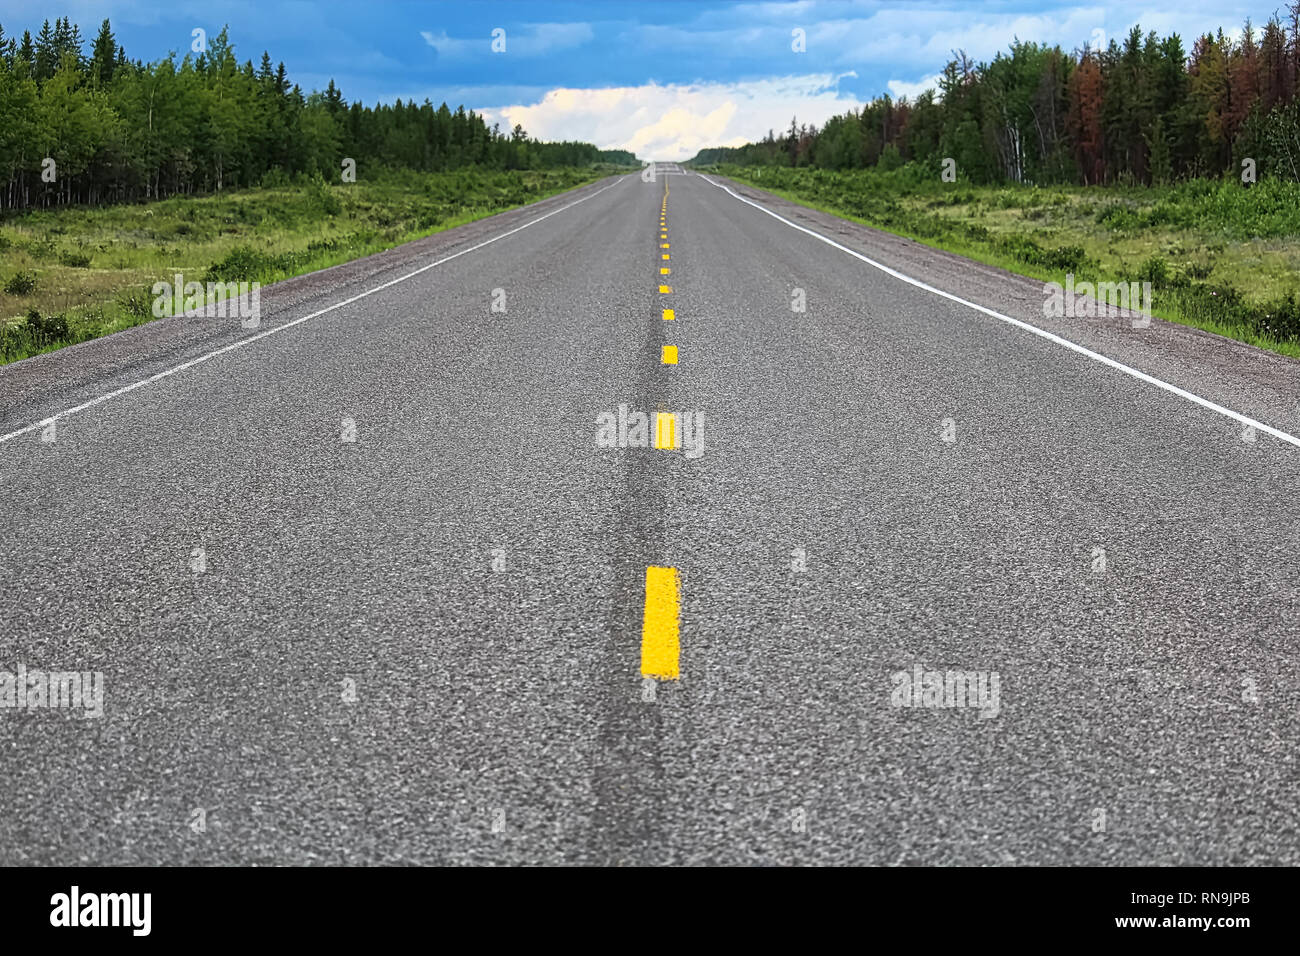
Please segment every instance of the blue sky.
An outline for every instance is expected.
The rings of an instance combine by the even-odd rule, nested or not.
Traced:
[[[1189,48],[1194,35],[1216,27],[1237,32],[1247,17],[1260,24],[1284,1],[1256,3],[1201,0],[1073,3],[1050,0],[920,0],[904,3],[809,0],[788,3],[654,2],[307,2],[303,0],[66,1],[0,0],[0,21],[7,34],[38,29],[42,19],[67,14],[91,37],[106,15],[132,58],[156,59],[169,50],[187,51],[193,27],[215,32],[228,22],[239,59],[259,60],[265,48],[305,90],[324,87],[332,76],[349,100],[429,99],[475,109],[507,127],[519,121],[531,135],[549,139],[579,139],[661,160],[685,159],[705,145],[734,145],[788,126],[791,115],[817,124],[882,92],[913,94],[931,82],[955,48],[987,60],[1017,37],[1075,47],[1122,35],[1136,22],[1162,33],[1178,31]],[[491,51],[493,29],[505,30],[505,53]],[[792,50],[792,30],[804,31],[806,52]]]

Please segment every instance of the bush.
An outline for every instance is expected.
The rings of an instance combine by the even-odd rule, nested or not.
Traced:
[[[290,182],[290,178],[281,167],[276,166],[264,173],[261,180],[261,188],[280,188],[287,187]]]
[[[1167,261],[1161,256],[1153,255],[1143,262],[1138,271],[1137,277],[1138,281],[1150,281],[1154,287],[1165,283],[1169,280],[1170,272]]]
[[[57,256],[57,251],[54,242],[50,240],[30,240],[25,244],[29,255],[36,260],[45,261],[54,260]]]
[[[27,314],[26,326],[34,343],[37,347],[44,347],[65,340],[69,337],[69,328],[65,317],[61,315],[42,316],[36,308],[30,308]]]
[[[35,292],[37,285],[36,276],[29,272],[19,271],[13,275],[3,288],[6,294],[17,296],[27,296]]]
[[[1095,218],[1097,223],[1117,231],[1129,230],[1137,228],[1139,224],[1139,219],[1134,209],[1122,202],[1115,202],[1106,206],[1097,213]]]
[[[252,281],[273,270],[274,264],[268,256],[247,246],[239,246],[230,251],[226,257],[213,264],[204,276],[203,282]]]
[[[120,307],[127,315],[137,318],[152,316],[152,305],[153,299],[151,293],[143,290],[138,290],[124,293],[119,300]]]
[[[1077,246],[1064,246],[1053,249],[1045,249],[1028,237],[1013,235],[1005,238],[998,243],[998,247],[1005,253],[1019,261],[1049,269],[1064,271],[1081,271],[1089,263],[1084,248]]]
[[[78,251],[66,251],[60,255],[60,262],[64,265],[75,268],[88,268],[92,262],[90,256]]]
[[[324,215],[332,217],[342,213],[342,203],[322,178],[318,176],[311,180],[308,189],[308,194],[313,203]]]

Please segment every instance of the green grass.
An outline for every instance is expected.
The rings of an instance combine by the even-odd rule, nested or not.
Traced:
[[[0,221],[0,364],[152,320],[152,284],[181,272],[187,281],[275,281],[345,262],[580,186],[616,171],[612,166],[525,171],[462,170],[444,173],[391,172],[372,180],[331,186],[319,180],[271,181],[259,188],[201,197],[179,197],[145,204],[35,211]]]
[[[1300,358],[1300,184],[1265,180],[1246,190],[1238,181],[1196,181],[1161,187],[975,186],[965,182],[942,183],[937,171],[911,164],[888,173],[869,170],[840,172],[803,168],[722,166],[717,172],[801,204],[882,229],[1025,276],[1061,283],[1071,271],[1078,281],[1152,281],[1154,315]]]

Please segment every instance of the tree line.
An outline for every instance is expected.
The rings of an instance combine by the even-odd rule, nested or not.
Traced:
[[[724,162],[848,169],[874,167],[890,169],[915,160],[938,167],[946,157],[954,160],[960,173],[976,183],[1006,182],[1102,184],[1154,184],[1241,171],[1243,160],[1253,160],[1258,174],[1300,181],[1300,0],[1283,23],[1275,14],[1259,32],[1247,21],[1238,40],[1219,32],[1198,37],[1188,53],[1177,33],[1162,38],[1135,25],[1121,43],[1112,39],[1105,48],[1073,51],[1018,40],[988,63],[975,63],[958,51],[940,76],[938,92],[929,90],[913,100],[880,96],[859,109],[829,119],[820,129],[792,122],[789,131],[744,146],[702,150],[691,162],[696,165]]]
[[[45,22],[35,39],[28,30],[20,39],[0,33],[0,208],[16,209],[57,204],[122,202],[250,186],[303,174],[339,180],[343,158],[354,158],[361,173],[386,166],[436,172],[470,166],[509,170],[589,165],[598,162],[638,165],[633,153],[576,142],[538,142],[517,125],[506,133],[474,112],[412,101],[370,106],[347,102],[332,79],[324,92],[305,93],[265,51],[257,68],[249,59],[240,65],[226,28],[178,61],[175,53],[150,63],[130,59],[105,19],[87,52],[80,28],[65,18]]]

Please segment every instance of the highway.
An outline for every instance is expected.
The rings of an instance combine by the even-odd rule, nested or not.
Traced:
[[[103,716],[41,706],[0,710],[0,865],[55,864],[1154,864],[1300,864],[1300,652],[1300,437],[1300,363],[1160,320],[1136,329],[1128,318],[1043,318],[1043,286],[717,178],[660,166],[653,182],[629,174],[262,291],[260,327],[196,316],[165,319],[0,369],[0,667],[103,673]],[[970,694],[931,691],[930,672],[970,674]]]

